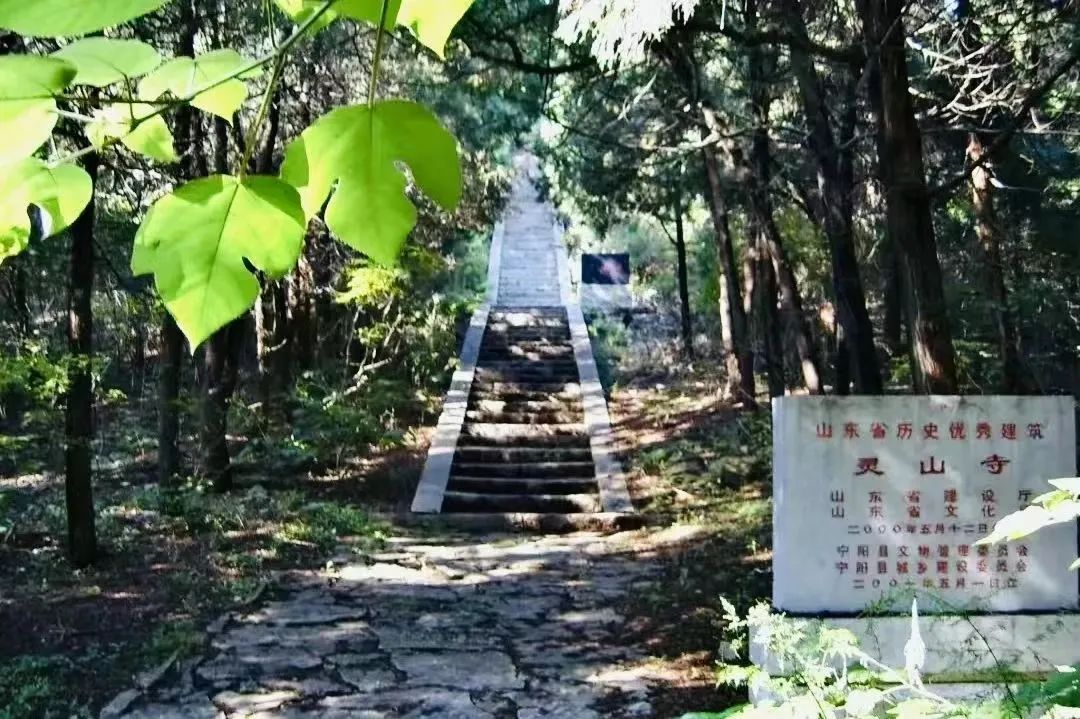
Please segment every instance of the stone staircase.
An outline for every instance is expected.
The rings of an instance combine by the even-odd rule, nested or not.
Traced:
[[[442,508],[443,513],[564,513],[601,511],[595,466],[584,421],[584,410],[566,309],[550,307],[497,310],[489,314]]]

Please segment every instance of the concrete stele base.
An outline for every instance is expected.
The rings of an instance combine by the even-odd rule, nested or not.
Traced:
[[[1057,667],[1080,664],[1080,614],[1053,614],[952,615],[920,616],[920,632],[926,645],[926,662],[922,673],[924,681],[945,698],[970,700],[996,697],[1003,693],[1003,684],[995,679],[1006,672],[1039,678],[1057,671]],[[865,618],[833,618],[808,621],[823,622],[830,628],[848,630],[854,634],[861,649],[890,668],[902,671],[905,664],[903,649],[911,634],[910,616]],[[750,632],[750,659],[774,677],[788,676],[791,669],[768,652],[760,633]],[[751,700],[758,705],[776,700],[765,686],[751,687]]]

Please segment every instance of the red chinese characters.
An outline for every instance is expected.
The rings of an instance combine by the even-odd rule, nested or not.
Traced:
[[[1004,472],[1005,468],[1010,462],[1010,460],[996,453],[994,453],[983,460],[980,464],[985,467],[990,474],[995,475],[1000,475]]]
[[[857,459],[857,466],[854,475],[859,476],[870,474],[880,476],[885,473],[879,469],[879,459],[876,457],[865,457]]]

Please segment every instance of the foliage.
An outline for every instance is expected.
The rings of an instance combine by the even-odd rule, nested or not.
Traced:
[[[176,158],[162,114],[186,104],[230,121],[249,97],[245,81],[255,78],[263,66],[274,66],[235,178],[199,180],[182,186],[156,204],[141,228],[132,267],[139,274],[153,273],[165,304],[195,346],[254,304],[257,282],[245,261],[272,277],[283,277],[298,261],[305,220],[319,214],[334,185],[338,185],[326,210],[328,226],[350,244],[382,263],[393,263],[415,222],[415,211],[405,196],[406,180],[393,163],[406,161],[417,184],[449,211],[460,199],[461,181],[456,142],[422,106],[400,101],[374,103],[385,32],[401,22],[438,53],[473,0],[437,3],[420,0],[330,0],[312,3],[281,2],[278,6],[300,22],[295,32],[262,58],[251,62],[228,47],[193,57],[176,57],[161,65],[158,50],[144,43],[103,38],[80,39],[62,47],[53,57],[23,54],[0,57],[0,131],[17,141],[6,143],[0,165],[14,165],[0,215],[0,260],[23,251],[31,234],[25,211],[32,205],[41,206],[52,218],[47,235],[67,225],[91,200],[86,176],[74,163],[89,151],[84,149],[53,157],[47,165],[31,157],[49,139],[57,120],[59,96],[83,111],[64,116],[85,122],[92,149],[102,151],[118,142],[143,155],[168,163]],[[367,104],[333,111],[302,134],[288,151],[282,179],[245,176],[273,95],[293,48],[322,20],[340,16],[379,26]],[[0,2],[0,26],[30,35],[80,35],[134,19],[160,8],[161,0],[70,0],[49,0],[41,4]],[[72,84],[96,87],[90,95],[63,94]],[[243,225],[257,241],[245,243],[236,230]],[[132,81],[142,76],[134,103]],[[38,177],[51,180],[45,195]]]
[[[1048,481],[1055,489],[1033,499],[1029,506],[1005,516],[997,522],[992,533],[988,536],[979,540],[976,544],[985,545],[1021,539],[1040,530],[1059,524],[1074,522],[1080,515],[1080,478],[1062,478]],[[1080,558],[1071,564],[1070,569],[1080,569]]]
[[[775,698],[756,707],[748,705],[733,708],[721,714],[690,715],[682,719],[720,716],[745,719],[764,719],[771,716],[793,719],[844,717],[867,719],[890,716],[908,719],[947,719],[954,716],[975,719],[1001,719],[1038,714],[1080,706],[1080,671],[1072,667],[1060,667],[1043,681],[1024,681],[1014,688],[1012,675],[1004,667],[1001,676],[1011,684],[999,700],[950,701],[922,684],[917,667],[889,668],[860,648],[854,635],[847,631],[830,627],[828,620],[797,619],[774,613],[765,602],[754,607],[742,618],[731,603],[722,599],[726,612],[725,620],[730,649],[744,659],[749,635],[760,644],[759,650],[785,671],[784,677],[773,677],[759,667],[721,662],[716,675],[719,683],[740,686],[751,684],[760,692]]]

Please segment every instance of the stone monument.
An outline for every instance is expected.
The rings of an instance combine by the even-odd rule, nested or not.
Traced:
[[[630,255],[625,253],[609,253],[605,254],[582,254],[581,259],[580,303],[584,311],[608,313],[625,311],[632,309],[633,301],[630,289]]]
[[[865,648],[891,667],[903,667],[903,646],[909,635],[911,598],[918,598],[928,650],[927,676],[971,689],[984,673],[1006,666],[1015,671],[1036,673],[1080,661],[1080,615],[1075,614],[1080,596],[1077,574],[1068,568],[1077,555],[1077,528],[1075,522],[1047,528],[1019,541],[988,546],[975,543],[992,532],[995,522],[1051,489],[1046,480],[1076,475],[1076,439],[1073,397],[787,397],[774,400],[773,605],[788,614],[830,618],[829,623],[852,630]],[[774,674],[783,671],[758,645],[751,657]]]

